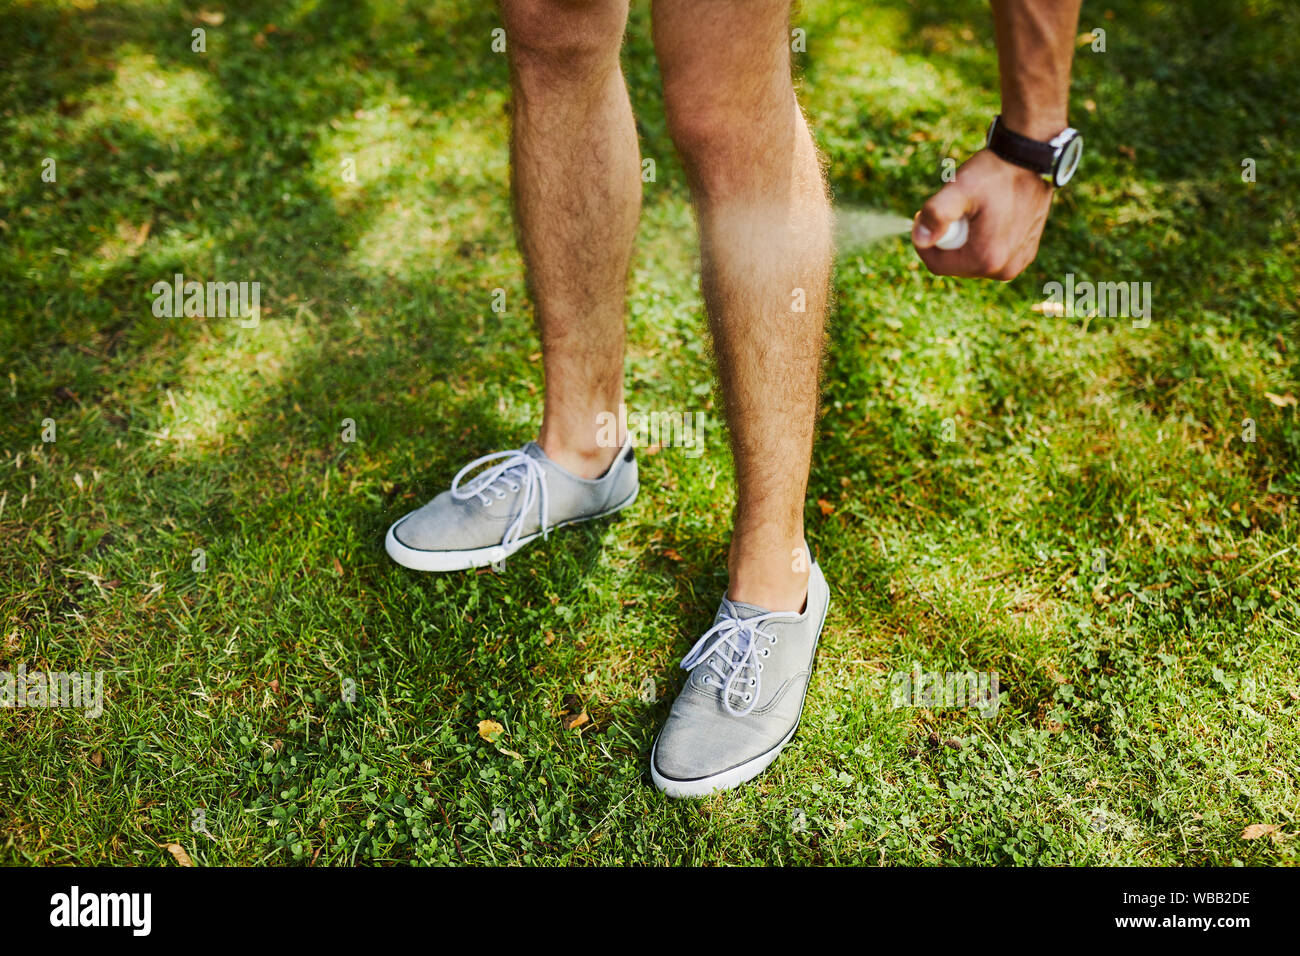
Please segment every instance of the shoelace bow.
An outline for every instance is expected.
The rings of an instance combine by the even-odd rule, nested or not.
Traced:
[[[770,647],[777,643],[778,638],[757,629],[759,625],[771,620],[784,619],[797,619],[798,615],[785,612],[768,612],[742,619],[733,603],[724,596],[721,619],[705,632],[683,659],[680,666],[688,672],[705,663],[721,678],[722,701],[727,712],[735,716],[745,716],[754,709],[760,696],[762,663],[757,658],[770,656]],[[736,708],[731,701],[736,681],[745,679],[744,675],[747,670],[753,674],[746,682],[753,690],[740,695],[744,707]],[[759,650],[756,639],[761,636],[769,642],[768,646]]]
[[[518,503],[518,512],[506,530],[501,542],[502,548],[508,551],[521,537],[525,517],[536,502],[539,510],[540,527],[544,538],[548,531],[548,504],[544,470],[539,461],[520,450],[514,450],[487,454],[466,465],[453,479],[450,490],[453,497],[462,501],[477,497],[482,505],[487,506],[494,500],[505,499],[506,492],[496,486],[503,482],[514,492],[524,489]],[[463,487],[459,485],[464,476],[476,468],[493,461],[497,464],[477,475]]]

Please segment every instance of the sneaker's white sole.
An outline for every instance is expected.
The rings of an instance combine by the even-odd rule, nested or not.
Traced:
[[[684,780],[666,777],[657,772],[655,757],[658,739],[652,749],[650,767],[652,780],[657,788],[671,798],[699,798],[721,791],[735,788],[759,775],[774,761],[793,738],[799,727],[811,680],[817,649],[830,603],[828,598],[818,629],[811,658],[809,679],[795,724],[780,742],[768,751],[741,764],[720,773],[704,777]]]
[[[540,531],[522,537],[508,549],[499,545],[482,548],[456,551],[427,551],[408,547],[395,537],[395,530],[408,516],[403,516],[387,530],[385,545],[388,555],[399,564],[418,571],[447,572],[472,569],[500,562],[542,536]],[[639,491],[639,486],[625,501],[600,513],[572,519],[552,526],[550,531],[613,514],[633,504]]]
[[[652,780],[657,788],[671,798],[697,798],[737,787],[759,775],[772,763],[793,737],[798,728],[797,722],[782,741],[766,753],[721,773],[691,780],[678,780],[660,775],[655,767],[655,753],[657,749],[657,741],[652,751],[650,764]]]

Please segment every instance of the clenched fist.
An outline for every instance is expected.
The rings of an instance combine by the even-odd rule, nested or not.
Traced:
[[[1016,277],[1035,257],[1051,203],[1053,187],[1034,172],[1003,160],[985,148],[974,155],[958,169],[956,179],[933,196],[916,215],[911,238],[922,260],[933,274],[966,277],[984,277],[1007,281]],[[945,251],[934,246],[951,223],[964,216],[969,220],[969,238],[961,249]]]

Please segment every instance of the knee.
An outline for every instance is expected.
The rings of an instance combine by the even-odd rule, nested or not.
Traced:
[[[670,136],[684,163],[693,171],[718,164],[727,151],[729,143],[734,143],[743,131],[744,120],[735,109],[727,106],[711,91],[697,88],[684,88],[665,82],[664,95],[665,115]]]
[[[616,66],[626,20],[627,0],[502,0],[502,10],[508,52],[516,82],[526,87],[546,89],[562,81],[581,81],[605,69]]]
[[[695,188],[711,195],[744,189],[770,163],[781,159],[780,153],[788,153],[793,141],[793,114],[787,115],[787,109],[793,109],[793,92],[787,105],[777,96],[759,97],[732,94],[724,88],[675,82],[666,78],[664,86],[665,111],[669,133]]]

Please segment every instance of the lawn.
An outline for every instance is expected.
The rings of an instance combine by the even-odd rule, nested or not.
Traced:
[[[1106,52],[1079,45],[1070,114],[1088,143],[1078,178],[1058,195],[1038,260],[1011,284],[933,278],[901,237],[845,251],[840,259],[806,522],[833,596],[802,727],[792,747],[750,787],[697,802],[668,802],[648,783],[647,754],[682,677],[676,663],[710,622],[725,581],[733,473],[712,379],[688,194],[664,124],[646,3],[636,2],[624,58],[645,157],[653,160],[628,301],[627,401],[632,409],[706,413],[705,453],[642,448],[642,497],[621,517],[558,533],[491,572],[428,576],[392,564],[381,543],[389,522],[442,489],[468,459],[533,438],[542,402],[538,347],[510,222],[506,59],[491,48],[498,20],[489,3],[293,0],[253,4],[74,0],[0,4],[0,670],[104,672],[104,711],[0,710],[0,862],[11,864],[519,864],[1296,864],[1300,820],[1300,317],[1297,313],[1300,8],[1286,1],[1120,0],[1085,8],[1080,30],[1105,29]],[[991,18],[982,2],[809,0],[798,12],[800,85],[840,206],[910,215],[940,184],[944,158],[965,159],[998,107]],[[259,320],[155,314],[153,286],[185,279],[260,282]],[[998,673],[999,710],[894,705],[895,674],[914,671]],[[1082,282],[1150,282],[1151,320],[1034,309],[1067,274]]]

